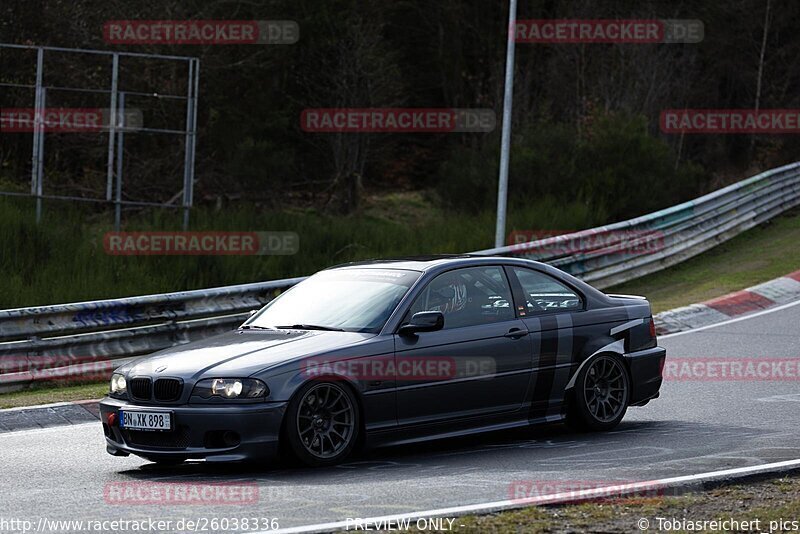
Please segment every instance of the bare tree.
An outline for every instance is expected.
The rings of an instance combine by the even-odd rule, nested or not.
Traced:
[[[316,69],[307,73],[301,84],[305,87],[306,99],[303,104],[308,107],[333,108],[365,108],[398,106],[403,102],[401,76],[393,55],[387,48],[383,35],[383,26],[375,19],[366,18],[360,14],[354,14],[346,21],[338,24],[329,45],[316,52],[312,60]],[[363,178],[367,164],[377,153],[391,142],[391,135],[347,132],[311,134],[314,145],[329,152],[334,173],[326,192],[325,207],[329,207],[334,199],[338,198],[340,211],[349,212],[358,207]]]
[[[770,14],[771,0],[767,0],[765,12],[764,25],[760,51],[759,57],[754,108],[757,114],[760,108],[760,104],[762,87],[762,81],[764,66],[764,61],[770,22]],[[752,135],[750,142],[750,149],[751,155],[754,148],[755,142],[755,135]]]

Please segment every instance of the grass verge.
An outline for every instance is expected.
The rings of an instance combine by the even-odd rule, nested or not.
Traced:
[[[37,226],[32,202],[27,199],[0,198],[0,309],[71,302],[195,289],[308,275],[335,264],[374,258],[441,253],[461,253],[488,248],[493,244],[494,213],[467,214],[443,210],[422,192],[406,192],[368,198],[361,212],[348,216],[329,215],[310,210],[269,211],[247,205],[229,209],[197,208],[192,212],[190,231],[292,231],[299,235],[299,252],[293,255],[141,256],[108,255],[104,247],[104,235],[113,229],[110,214],[92,207],[46,203],[42,222]],[[508,229],[551,228],[586,228],[602,222],[584,204],[559,205],[551,200],[543,199],[510,211]],[[173,231],[182,229],[179,217],[162,211],[128,214],[123,231]]]
[[[726,486],[704,492],[671,497],[663,497],[619,499],[562,506],[533,507],[483,516],[468,516],[456,519],[453,525],[464,525],[454,530],[459,532],[520,533],[582,532],[623,533],[653,531],[685,532],[689,531],[720,532],[738,531],[777,532],[800,532],[800,474],[786,477],[745,484]],[[725,529],[708,524],[706,529],[691,528],[698,525],[679,524],[677,528],[668,528],[664,521],[692,521],[734,520],[749,523],[749,530],[734,528]],[[759,520],[758,528],[752,528],[754,520]],[[779,526],[778,521],[790,522]],[[647,528],[641,528],[647,521]]]
[[[113,256],[105,253],[102,236],[111,229],[106,212],[92,212],[84,206],[53,206],[45,212],[44,221],[37,227],[30,204],[18,199],[0,199],[0,308],[21,307],[203,288],[305,275],[337,263],[373,258],[438,253],[456,253],[487,248],[491,244],[495,213],[461,214],[442,210],[423,193],[411,192],[369,197],[362,212],[349,216],[332,216],[310,211],[261,211],[249,207],[219,211],[199,208],[193,212],[191,230],[248,231],[295,231],[300,236],[300,252],[292,256]],[[649,298],[656,312],[701,301],[778,277],[800,268],[800,210],[795,210],[667,270],[608,289],[612,292],[642,294]],[[587,228],[603,222],[581,204],[560,206],[544,198],[525,207],[510,210],[508,231],[536,228]],[[128,217],[125,231],[176,230],[178,221],[161,212],[145,212]]]
[[[108,381],[65,386],[61,384],[54,384],[44,383],[22,391],[0,394],[0,409],[53,403],[102,398],[108,391]]]
[[[800,269],[800,209],[794,209],[765,224],[750,230],[691,259],[660,272],[607,289],[606,292],[644,295],[650,300],[654,313],[707,300],[779,277]]]

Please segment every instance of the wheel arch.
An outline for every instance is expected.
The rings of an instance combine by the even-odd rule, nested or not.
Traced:
[[[359,416],[358,433],[356,446],[359,447],[363,444],[365,437],[365,412],[363,396],[350,376],[330,373],[317,376],[309,377],[297,384],[289,398],[286,409],[283,414],[280,427],[280,442],[285,444],[286,440],[287,423],[291,410],[288,408],[304,388],[311,383],[323,383],[328,382],[342,385],[351,392],[356,401],[356,406]]]
[[[613,354],[619,357],[628,376],[629,380],[632,379],[629,365],[625,356],[625,342],[623,338],[618,340],[614,340],[602,346],[587,356],[573,373],[564,389],[565,395],[572,390],[578,377],[583,369],[599,356],[607,354]]]

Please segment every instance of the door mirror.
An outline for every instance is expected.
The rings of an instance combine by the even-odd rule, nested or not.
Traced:
[[[440,311],[424,311],[413,314],[410,323],[405,324],[400,327],[398,331],[399,335],[413,335],[418,332],[427,332],[441,330],[444,325],[444,314]]]

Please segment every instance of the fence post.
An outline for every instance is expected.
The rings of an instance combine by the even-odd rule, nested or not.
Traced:
[[[194,165],[196,152],[199,78],[199,59],[194,57],[119,52],[4,43],[0,43],[0,49],[5,59],[6,49],[36,51],[35,84],[26,85],[0,79],[0,87],[8,87],[34,89],[34,116],[30,121],[32,138],[30,176],[30,190],[24,196],[35,201],[35,218],[37,223],[41,221],[43,214],[43,203],[45,199],[75,202],[100,202],[109,207],[114,206],[115,226],[121,227],[121,210],[124,205],[158,206],[183,211],[183,225],[188,228],[190,213],[193,203],[193,189],[195,177]],[[45,162],[44,145],[48,127],[45,115],[45,90],[50,93],[63,91],[88,92],[97,93],[96,89],[58,86],[51,81],[49,87],[44,87],[43,66],[44,52],[51,52],[99,55],[112,58],[111,85],[110,91],[98,91],[110,94],[108,128],[105,195],[100,191],[90,197],[58,194],[54,192],[45,195],[43,188]],[[149,128],[137,125],[136,130],[130,130],[132,122],[117,118],[119,109],[124,115],[126,105],[117,105],[123,93],[120,89],[120,58],[136,57],[151,60],[177,61],[189,68],[185,94],[165,94],[125,90],[126,95],[157,98],[173,98],[187,101],[185,128]],[[127,201],[122,198],[124,162],[124,133],[121,128],[136,132],[177,135],[185,136],[185,164],[183,180],[184,188],[167,202]],[[19,190],[7,191],[0,187],[0,196],[20,196]],[[182,203],[178,206],[175,199],[183,197]],[[105,131],[106,125],[100,131],[101,138]],[[119,177],[115,183],[115,174]]]
[[[46,124],[43,116],[38,129],[38,156],[37,169],[36,192],[36,220],[37,224],[41,222],[43,205],[43,180],[44,158],[44,149]],[[42,114],[46,108],[46,88],[42,86],[40,94],[40,105],[39,105]]]
[[[109,126],[108,152],[107,163],[107,176],[106,199],[110,203],[112,198],[114,171],[114,159],[116,124],[116,117],[118,93],[118,82],[119,56],[116,52],[112,57],[112,75]]]
[[[118,107],[115,113],[119,116],[120,124],[120,129],[117,135],[116,170],[115,212],[115,231],[119,232],[121,228],[121,220],[123,172],[123,161],[125,124],[125,92],[120,92],[119,97]]]
[[[191,59],[189,62],[189,67],[187,91],[187,104],[186,117],[184,174],[183,197],[182,203],[183,209],[183,227],[184,231],[188,230],[190,213],[193,201],[194,167],[196,136],[196,120],[198,81],[199,81],[199,59]]]
[[[31,196],[37,196],[39,189],[39,183],[41,176],[39,171],[41,143],[40,138],[42,131],[40,122],[42,117],[42,98],[43,60],[44,48],[37,48],[37,59],[34,106],[33,141],[32,149],[31,174]],[[41,216],[41,198],[37,198],[36,209],[36,222],[39,223]]]

